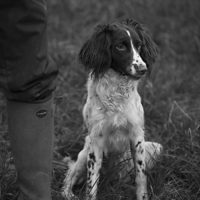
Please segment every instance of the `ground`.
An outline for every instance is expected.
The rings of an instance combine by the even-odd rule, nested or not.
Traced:
[[[200,70],[199,66],[200,58],[200,14],[199,10],[200,4],[199,0],[183,0],[179,1],[169,0],[162,1],[150,0],[112,0],[108,1],[80,0],[49,0],[49,21],[48,25],[49,43],[49,52],[59,67],[58,85],[55,94],[56,109],[55,114],[55,135],[52,189],[53,199],[62,199],[60,193],[65,172],[67,168],[62,159],[69,154],[74,160],[83,145],[86,132],[84,128],[81,111],[86,98],[85,84],[86,80],[86,74],[83,67],[77,62],[77,55],[81,46],[97,24],[106,23],[125,18],[133,18],[146,25],[149,29],[153,38],[159,47],[159,57],[155,65],[150,78],[144,85],[140,92],[142,96],[146,121],[146,139],[161,143],[164,148],[163,155],[152,170],[148,172],[148,186],[151,200],[200,200]],[[1,154],[0,165],[1,200],[14,200],[17,190],[15,182],[16,175],[7,132],[7,121],[4,95],[0,95],[0,150]],[[129,200],[134,199],[134,186],[122,180],[112,181],[117,169],[109,168],[104,173],[106,179],[101,180],[100,185],[99,200]],[[83,193],[84,189],[79,188],[79,190]]]

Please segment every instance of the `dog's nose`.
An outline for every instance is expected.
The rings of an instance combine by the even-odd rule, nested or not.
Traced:
[[[134,64],[134,67],[137,73],[141,75],[144,75],[146,73],[147,69],[145,62],[144,64]]]

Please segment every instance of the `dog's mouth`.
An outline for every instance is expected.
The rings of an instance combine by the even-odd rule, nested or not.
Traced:
[[[124,73],[121,75],[126,76],[127,76],[132,79],[137,80],[141,79],[145,74],[146,73],[142,73],[138,72],[134,74],[128,73]]]
[[[143,77],[146,73],[146,71],[137,71],[135,75],[134,76],[139,79]]]
[[[124,76],[126,76],[132,79],[137,80],[141,79],[145,74],[146,74],[147,70],[146,68],[136,67],[132,65],[128,67],[120,73]]]
[[[138,80],[140,79],[146,74],[146,70],[141,71],[143,70],[137,70],[134,72],[131,71],[130,68],[126,68],[128,69],[122,70],[116,69],[118,70],[114,69],[114,71],[115,71],[122,75],[123,76],[127,77],[134,80]]]

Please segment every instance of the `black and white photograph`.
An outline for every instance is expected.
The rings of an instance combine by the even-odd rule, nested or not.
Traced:
[[[0,0],[0,200],[200,200],[200,12],[200,0],[194,0],[100,0]]]

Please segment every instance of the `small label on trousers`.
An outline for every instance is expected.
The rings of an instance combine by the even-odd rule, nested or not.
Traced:
[[[42,118],[46,116],[47,114],[47,110],[43,110],[45,109],[41,110],[40,110],[36,112],[36,116],[40,118]]]

